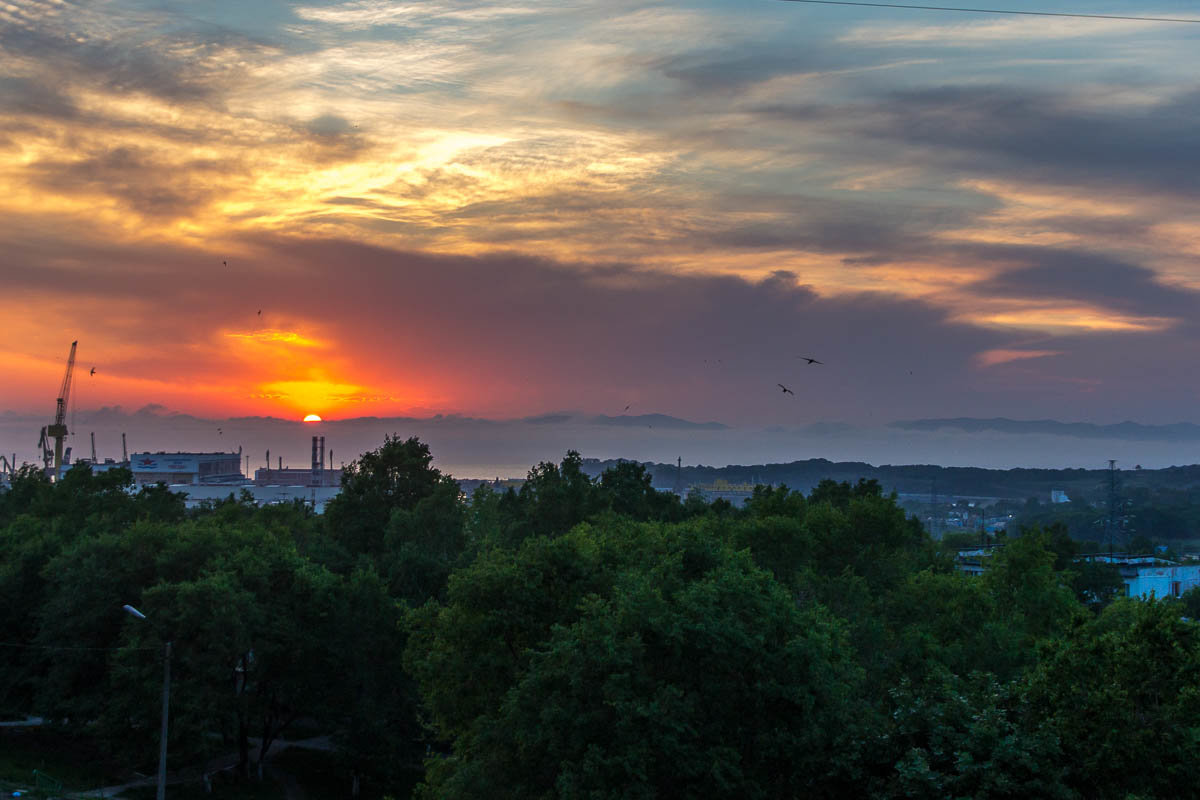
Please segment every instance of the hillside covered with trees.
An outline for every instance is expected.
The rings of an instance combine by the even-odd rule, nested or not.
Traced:
[[[1061,528],[1012,536],[979,579],[956,572],[950,555],[873,480],[819,481],[806,493],[759,486],[744,509],[658,492],[644,466],[621,461],[590,478],[578,453],[534,467],[520,489],[498,493],[484,486],[465,499],[419,440],[390,438],[347,469],[343,491],[319,517],[301,505],[263,507],[238,497],[192,511],[163,487],[131,492],[128,473],[73,470],[57,485],[26,471],[0,500],[0,711],[6,718],[42,717],[55,736],[82,740],[114,770],[154,771],[164,642],[172,642],[171,768],[231,766],[212,794],[232,798],[270,769],[273,740],[327,736],[330,773],[340,796],[448,798],[705,798],[713,797],[1060,798],[1195,797],[1192,765],[1200,754],[1200,627],[1190,619],[1194,602],[1116,600],[1112,581],[1077,568]],[[145,621],[122,612],[123,603],[139,608]]]
[[[718,481],[736,484],[786,485],[806,493],[825,480],[854,483],[860,480],[875,480],[888,493],[895,491],[901,494],[1000,498],[1018,500],[1034,497],[1047,500],[1052,489],[1065,490],[1069,495],[1090,498],[1102,498],[1109,479],[1108,469],[1055,469],[1033,468],[994,469],[975,467],[948,467],[926,464],[894,465],[874,465],[864,462],[836,462],[818,458],[783,463],[717,466],[668,464],[647,462],[643,465],[659,487],[710,485]],[[1156,469],[1128,468],[1119,470],[1121,484],[1132,491],[1168,491],[1183,492],[1200,490],[1200,464]],[[586,459],[583,467],[588,474],[597,475],[620,462],[610,460]]]

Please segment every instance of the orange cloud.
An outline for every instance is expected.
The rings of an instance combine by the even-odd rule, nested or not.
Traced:
[[[977,355],[975,359],[977,366],[985,368],[1021,360],[1042,358],[1063,355],[1065,351],[1053,350],[1021,350],[1000,348],[985,351]]]

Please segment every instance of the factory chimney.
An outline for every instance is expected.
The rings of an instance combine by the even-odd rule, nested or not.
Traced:
[[[269,472],[270,456],[270,452],[267,448],[265,458],[265,469]]]
[[[125,464],[129,462],[129,458],[127,449],[126,438],[126,434],[122,432],[122,460]]]
[[[319,468],[323,479],[323,474],[325,466],[325,437],[322,435],[319,440],[319,448],[320,452],[319,459]],[[321,483],[323,483],[322,479]]]
[[[318,449],[318,436],[312,436],[312,443],[310,466],[311,470],[310,485],[314,486],[317,485],[319,474]]]

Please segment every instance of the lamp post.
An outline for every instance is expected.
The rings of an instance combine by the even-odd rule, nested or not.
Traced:
[[[164,674],[163,681],[160,744],[159,760],[157,782],[157,800],[165,800],[167,748],[168,724],[168,716],[170,681],[171,641],[166,641],[164,652]],[[147,619],[145,615],[132,606],[125,603],[123,610],[141,620]]]

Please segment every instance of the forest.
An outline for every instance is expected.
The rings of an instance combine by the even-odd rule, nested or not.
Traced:
[[[171,642],[170,770],[190,775],[177,796],[261,797],[279,740],[321,740],[321,770],[333,789],[312,796],[419,798],[1160,798],[1197,796],[1193,771],[1200,745],[1200,598],[1140,601],[1122,598],[1119,578],[1074,560],[1075,545],[1062,525],[1011,531],[979,578],[955,571],[953,554],[872,480],[820,482],[807,493],[759,485],[744,508],[656,491],[644,465],[618,461],[591,478],[579,453],[533,467],[520,490],[480,488],[467,498],[417,439],[389,438],[347,468],[341,494],[318,516],[302,504],[256,507],[247,495],[191,510],[164,486],[133,491],[129,472],[72,470],[57,484],[25,470],[0,500],[0,720],[41,719],[36,741],[69,742],[113,782],[156,769],[164,645]],[[0,742],[14,752],[29,733],[5,728]]]

